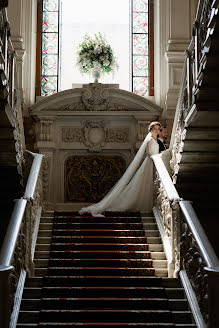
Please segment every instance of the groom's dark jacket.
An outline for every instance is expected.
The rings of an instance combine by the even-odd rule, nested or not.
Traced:
[[[162,139],[157,138],[157,141],[159,145],[159,153],[167,149],[166,145],[165,145],[164,141],[160,140]]]

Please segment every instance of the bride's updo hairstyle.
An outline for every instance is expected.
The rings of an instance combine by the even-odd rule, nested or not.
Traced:
[[[159,125],[161,128],[161,124],[159,122],[155,121],[151,122],[148,128],[148,131],[151,132],[154,127],[154,126]]]

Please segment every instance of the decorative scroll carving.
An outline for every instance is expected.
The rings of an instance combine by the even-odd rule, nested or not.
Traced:
[[[47,200],[48,198],[49,181],[50,165],[50,159],[45,157],[43,158],[42,169],[42,188],[43,196],[43,200]]]
[[[65,162],[65,201],[78,202],[96,202],[103,198],[104,195],[112,188],[115,183],[121,176],[126,169],[126,165],[125,161],[122,157],[118,156],[103,156],[100,155],[96,156],[69,156]]]
[[[91,121],[89,122],[84,122],[83,128],[62,128],[62,141],[67,143],[78,142],[82,142],[88,147],[89,151],[96,152],[100,152],[103,147],[104,147],[106,143],[113,143],[111,142],[119,143],[123,143],[128,142],[129,130],[128,128],[114,128],[106,129],[104,122],[98,121]]]
[[[208,321],[208,279],[206,271],[203,269],[206,265],[200,253],[200,251],[194,238],[186,222],[182,218],[181,225],[181,241],[180,245],[181,261],[181,266],[184,271],[185,269],[196,295],[199,306],[202,314],[206,322]]]
[[[62,141],[67,142],[65,143],[78,142],[83,142],[84,138],[83,137],[83,130],[80,128],[62,128]]]
[[[66,105],[62,107],[59,108],[60,111],[82,111],[86,110],[86,108],[82,101],[78,102],[80,103],[77,103]]]
[[[129,133],[129,129],[127,128],[114,128],[110,129],[107,129],[106,134],[106,142],[108,143],[113,142],[120,143],[124,143],[128,142]]]
[[[179,116],[178,122],[175,135],[172,153],[172,157],[170,161],[170,166],[172,170],[173,174],[172,179],[173,177],[173,183],[176,183],[177,177],[179,170],[179,166],[181,159],[182,155],[181,154],[183,150],[184,145],[184,141],[186,134],[186,130],[183,115],[183,113],[182,110]]]
[[[103,148],[105,144],[106,140],[106,130],[103,122],[86,122],[83,128],[84,141],[85,145],[89,148],[90,151],[99,152],[100,152],[101,148]]]
[[[165,236],[169,239],[169,245],[172,251],[172,262],[168,264],[170,265],[171,271],[169,271],[169,275],[172,276],[177,277],[180,269],[180,248],[179,244],[180,228],[180,222],[179,205],[178,203],[170,202],[165,191],[162,183],[159,178],[158,174],[156,172],[156,178],[154,184],[154,193],[155,203],[160,211],[160,215],[162,218],[163,227],[165,232]]]
[[[111,91],[108,87],[107,85],[96,83],[90,83],[90,84],[83,86],[83,90],[82,92],[80,101],[77,103],[72,104],[68,105],[64,105],[63,107],[59,108],[59,110],[64,111],[119,111],[126,111],[131,109],[127,106],[115,103],[112,102],[111,97]]]

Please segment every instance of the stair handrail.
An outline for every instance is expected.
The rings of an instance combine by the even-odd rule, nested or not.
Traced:
[[[219,260],[215,253],[201,224],[198,218],[190,201],[186,200],[180,200],[179,204],[182,211],[182,213],[186,220],[195,239],[196,240],[202,255],[206,263],[208,268],[212,268],[219,267]]]
[[[170,176],[162,159],[161,153],[156,155],[152,155],[151,157],[154,163],[156,170],[163,185],[165,191],[170,202],[178,202],[185,218],[196,240],[203,257],[208,267],[219,267],[219,260],[216,255],[208,239],[192,206],[190,201],[181,199],[174,185]]]
[[[155,165],[157,178],[155,180],[155,205],[153,209],[155,216],[161,235],[166,253],[168,262],[168,272],[169,276],[177,277],[180,274],[186,288],[191,295],[187,295],[191,300],[191,309],[194,310],[194,316],[198,327],[206,327],[206,321],[209,327],[217,327],[219,323],[219,315],[215,303],[219,295],[219,260],[213,249],[203,228],[202,227],[190,201],[182,199],[179,195],[167,170],[162,158],[162,154],[152,155],[151,157]],[[197,284],[196,280],[202,281],[202,288]],[[192,272],[188,269],[193,267]],[[189,284],[192,288],[187,288]]]
[[[31,219],[28,215],[36,216],[38,209],[34,208],[34,201],[39,202],[39,200],[35,199],[35,193],[38,198],[37,190],[39,183],[41,187],[40,176],[40,172],[44,155],[27,151],[25,153],[33,158],[32,164],[30,169],[24,194],[20,199],[15,200],[15,205],[10,220],[0,253],[0,291],[1,289],[0,298],[0,327],[7,328],[10,326],[11,312],[13,317],[13,304],[14,300],[10,299],[15,293],[18,287],[18,280],[15,286],[11,287],[12,281],[11,283],[10,277],[14,269],[13,264],[14,255],[18,245],[20,249],[23,245],[23,241],[25,244],[24,252],[28,255],[26,259],[24,256],[24,263],[22,263],[25,271],[29,272],[33,271],[32,251],[32,245],[27,243],[32,243],[32,239],[28,236],[24,237],[28,239],[24,241],[21,235],[21,229],[23,229],[24,217],[26,222],[27,220],[25,229],[31,228]],[[13,320],[16,326],[16,323],[18,313],[16,308]],[[29,205],[33,209],[33,213],[29,210],[27,215],[26,212]],[[29,235],[34,232],[29,231]],[[35,216],[32,220],[36,220]],[[19,280],[19,275],[16,279]],[[19,254],[15,255],[19,257]],[[16,289],[12,291],[11,289]]]
[[[39,154],[30,152],[31,151],[25,151],[34,157],[24,194],[24,196],[19,199],[15,200],[15,205],[11,217],[4,241],[1,248],[0,255],[0,268],[10,266],[13,255],[17,241],[26,207],[28,201],[33,201],[37,182],[39,175],[41,167],[42,160],[44,155]]]

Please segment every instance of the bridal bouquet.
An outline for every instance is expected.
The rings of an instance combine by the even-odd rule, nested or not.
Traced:
[[[77,55],[78,53],[77,63],[82,73],[89,73],[93,69],[99,69],[102,74],[111,72],[118,68],[118,64],[117,64],[115,55],[111,47],[107,42],[106,37],[99,33],[95,34],[93,38],[86,34],[85,35],[82,43],[78,45],[78,50]]]

